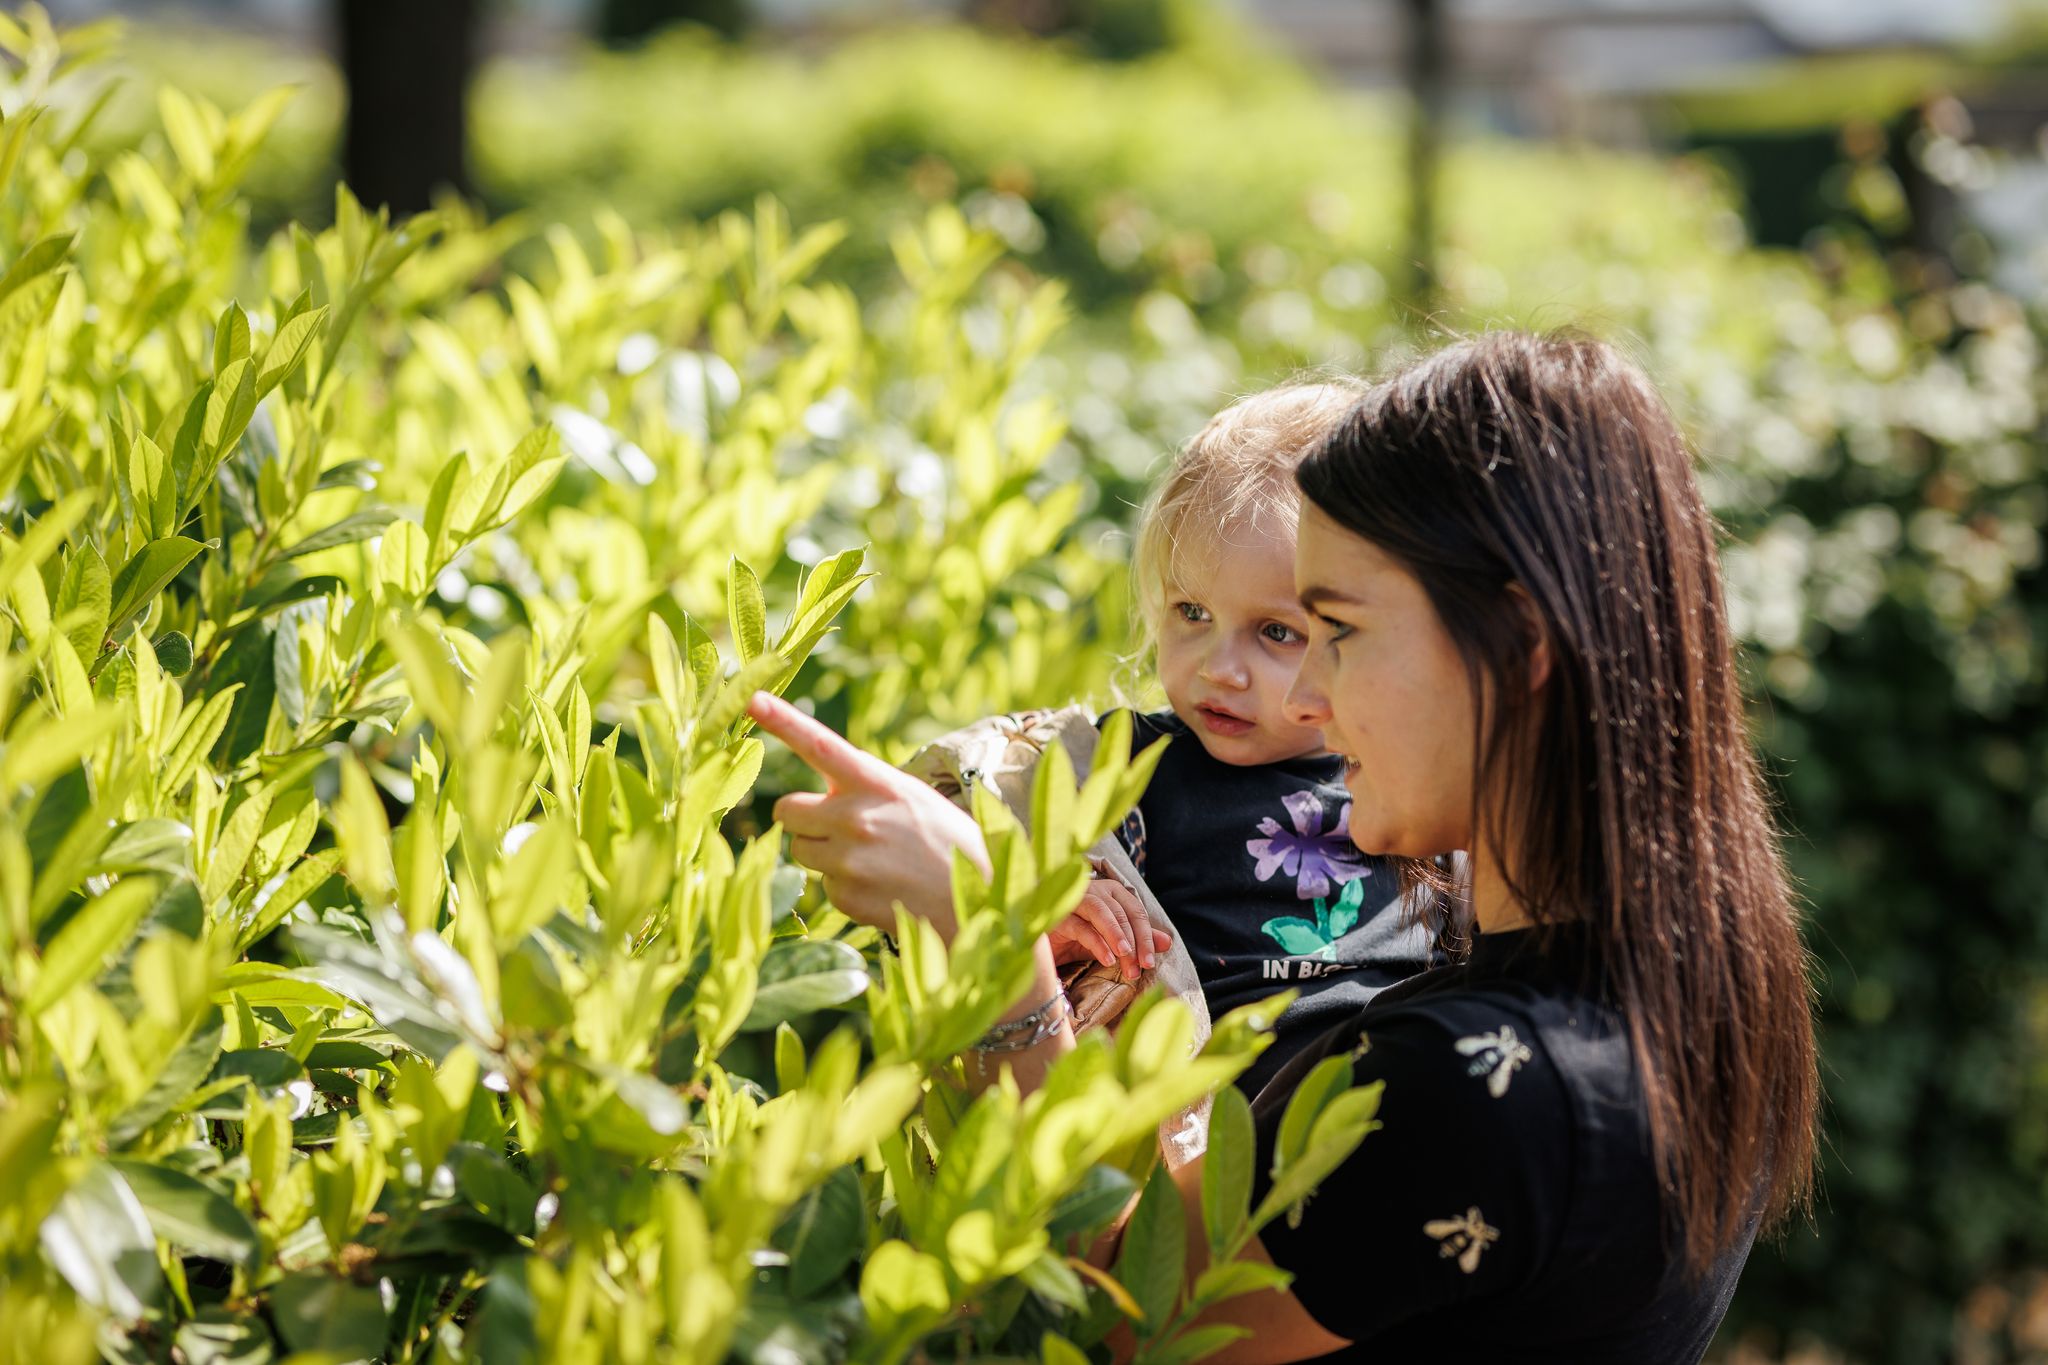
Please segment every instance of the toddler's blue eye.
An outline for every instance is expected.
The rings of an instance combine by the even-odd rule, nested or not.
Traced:
[[[1199,605],[1191,602],[1180,602],[1175,604],[1175,610],[1183,620],[1189,623],[1199,623],[1205,620],[1207,616],[1205,609]]]
[[[1303,641],[1305,637],[1299,632],[1290,627],[1278,622],[1272,622],[1262,628],[1262,636],[1276,644],[1289,645]]]

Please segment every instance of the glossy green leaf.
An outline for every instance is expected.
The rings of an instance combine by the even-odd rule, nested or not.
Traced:
[[[761,586],[753,570],[737,558],[729,564],[727,584],[727,614],[735,646],[742,662],[750,661],[761,655],[766,648],[766,608]]]
[[[152,904],[158,887],[155,877],[133,876],[123,879],[90,902],[66,923],[43,953],[37,975],[21,1008],[30,1016],[39,1014],[77,985],[95,975],[114,952],[125,944],[130,933]]]
[[[376,538],[399,516],[395,510],[380,508],[358,512],[306,536],[283,551],[284,558],[297,558],[320,551]]]
[[[1320,1105],[1313,1126],[1302,1150],[1280,1170],[1252,1217],[1254,1231],[1281,1214],[1295,1209],[1338,1164],[1349,1158],[1363,1140],[1379,1125],[1375,1117],[1384,1083],[1376,1082],[1343,1090]],[[1349,1067],[1347,1060],[1346,1081],[1348,1085]]]
[[[387,1319],[377,1291],[317,1270],[290,1275],[271,1288],[268,1294],[269,1312],[286,1344],[297,1353],[327,1353],[322,1357],[338,1361],[364,1360],[382,1355],[388,1331]]]
[[[476,1211],[516,1235],[531,1234],[538,1195],[530,1181],[516,1170],[501,1154],[476,1143],[464,1142],[455,1144],[445,1159],[454,1176],[458,1193]]]
[[[1125,1228],[1114,1273],[1140,1307],[1146,1331],[1156,1333],[1171,1319],[1181,1294],[1186,1261],[1186,1231],[1180,1197],[1163,1162],[1155,1167]]]
[[[1123,1170],[1108,1165],[1096,1165],[1089,1168],[1070,1192],[1059,1201],[1047,1225],[1049,1233],[1059,1242],[1088,1237],[1105,1227],[1127,1207],[1139,1189],[1136,1182]]]
[[[941,1319],[952,1303],[940,1262],[894,1238],[881,1244],[865,1260],[860,1281],[860,1299],[873,1330],[881,1342],[897,1345],[906,1344]]]
[[[256,1228],[228,1195],[206,1182],[162,1164],[134,1161],[111,1162],[140,1202],[156,1235],[181,1251],[233,1263],[247,1261],[255,1252],[260,1242]]]
[[[853,1167],[841,1167],[802,1199],[784,1217],[774,1234],[773,1245],[788,1255],[790,1292],[808,1298],[841,1276],[865,1247],[866,1215],[860,1181]]]
[[[202,1107],[199,1112],[209,1117],[238,1118],[244,1114],[250,1095],[268,1099],[283,1095],[290,1095],[299,1109],[311,1100],[311,1091],[304,1066],[284,1051],[270,1048],[250,1048],[222,1053],[208,1079],[209,1085],[233,1081],[239,1083]]]
[[[96,548],[88,543],[72,555],[53,605],[53,614],[57,622],[64,625],[68,638],[80,659],[89,663],[100,654],[112,604],[111,581],[106,563]]]
[[[118,828],[96,858],[92,871],[103,873],[155,871],[175,876],[190,876],[189,852],[193,835],[191,828],[179,821],[155,817],[129,823]]]
[[[260,1320],[219,1308],[200,1308],[192,1319],[179,1324],[174,1340],[176,1348],[190,1365],[271,1365],[277,1358],[274,1341],[269,1330]]]
[[[143,1207],[118,1171],[106,1162],[91,1162],[40,1226],[42,1254],[81,1299],[122,1320],[135,1320],[154,1303],[162,1287],[153,1234]]]
[[[843,942],[807,939],[783,941],[771,948],[762,962],[753,1004],[740,1027],[746,1031],[774,1029],[780,1023],[852,1001],[869,987],[869,977],[861,954]]]
[[[1305,1149],[1314,1126],[1326,1106],[1352,1084],[1354,1067],[1352,1059],[1346,1054],[1324,1057],[1301,1080],[1290,1097],[1277,1134],[1274,1156],[1275,1170],[1282,1170]]]
[[[378,580],[392,601],[414,600],[424,594],[428,585],[429,547],[426,533],[415,523],[400,518],[386,526],[381,534],[377,563]]]
[[[222,1051],[223,1020],[219,1009],[208,1008],[155,1072],[150,1088],[127,1110],[115,1118],[110,1129],[110,1138],[118,1148],[134,1140],[163,1116],[184,1105],[188,1097],[205,1083]]]
[[[151,644],[156,654],[159,667],[169,676],[182,678],[188,674],[194,661],[193,647],[190,638],[181,632],[171,631],[158,636]]]
[[[109,613],[110,628],[118,633],[149,605],[193,559],[207,548],[205,544],[182,536],[171,536],[149,542],[123,566],[111,583],[112,606]]]
[[[1209,1119],[1207,1148],[1203,1156],[1201,1202],[1206,1237],[1213,1257],[1222,1257],[1249,1215],[1256,1153],[1256,1141],[1250,1103],[1235,1085],[1223,1086],[1213,1098]]]
[[[247,315],[238,303],[230,302],[222,314],[215,331],[213,361],[216,374],[235,361],[247,359],[250,353],[251,335]]]
[[[325,305],[309,309],[281,325],[264,352],[256,382],[259,393],[267,392],[285,379],[301,362],[327,317],[328,309]]]

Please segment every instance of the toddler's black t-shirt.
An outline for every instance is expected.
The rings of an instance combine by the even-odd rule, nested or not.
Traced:
[[[1247,767],[1221,763],[1171,711],[1135,717],[1133,745],[1139,752],[1166,737],[1172,741],[1122,838],[1147,883],[1177,928],[1192,956],[1212,1017],[1288,988],[1300,994],[1276,1024],[1274,1041],[1237,1083],[1253,1095],[1280,1065],[1336,1022],[1353,1015],[1382,989],[1430,966],[1431,938],[1404,914],[1394,874],[1383,860],[1362,855],[1351,842],[1341,759],[1327,755]]]

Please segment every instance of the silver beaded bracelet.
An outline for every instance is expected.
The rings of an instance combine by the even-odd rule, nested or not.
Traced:
[[[1045,1003],[1017,1019],[997,1024],[974,1045],[972,1051],[983,1054],[1005,1054],[1025,1051],[1054,1037],[1072,1017],[1072,1008],[1064,991],[1059,991]]]

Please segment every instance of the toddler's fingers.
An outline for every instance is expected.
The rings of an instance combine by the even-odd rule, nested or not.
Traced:
[[[1077,939],[1090,950],[1098,963],[1105,966],[1115,965],[1117,954],[1113,942],[1092,925],[1082,921],[1074,925]]]
[[[1126,887],[1129,885],[1106,858],[1090,857],[1088,861],[1097,880],[1121,887]]]
[[[1121,957],[1135,950],[1128,929],[1114,906],[1103,899],[1104,891],[1099,883],[1091,886],[1083,896],[1074,913],[1084,919]]]
[[[1096,961],[1094,954],[1077,939],[1069,938],[1050,938],[1053,959],[1056,966],[1065,966],[1084,961],[1091,962]]]
[[[1134,952],[1137,966],[1148,969],[1153,965],[1153,950],[1149,936],[1145,931],[1150,928],[1150,922],[1142,904],[1134,892],[1117,882],[1103,881],[1094,884],[1114,907],[1121,924],[1121,928],[1128,951]]]
[[[1051,931],[1049,937],[1057,945],[1062,938],[1077,944],[1099,963],[1109,966],[1114,960],[1114,953],[1097,929],[1076,911]]]

